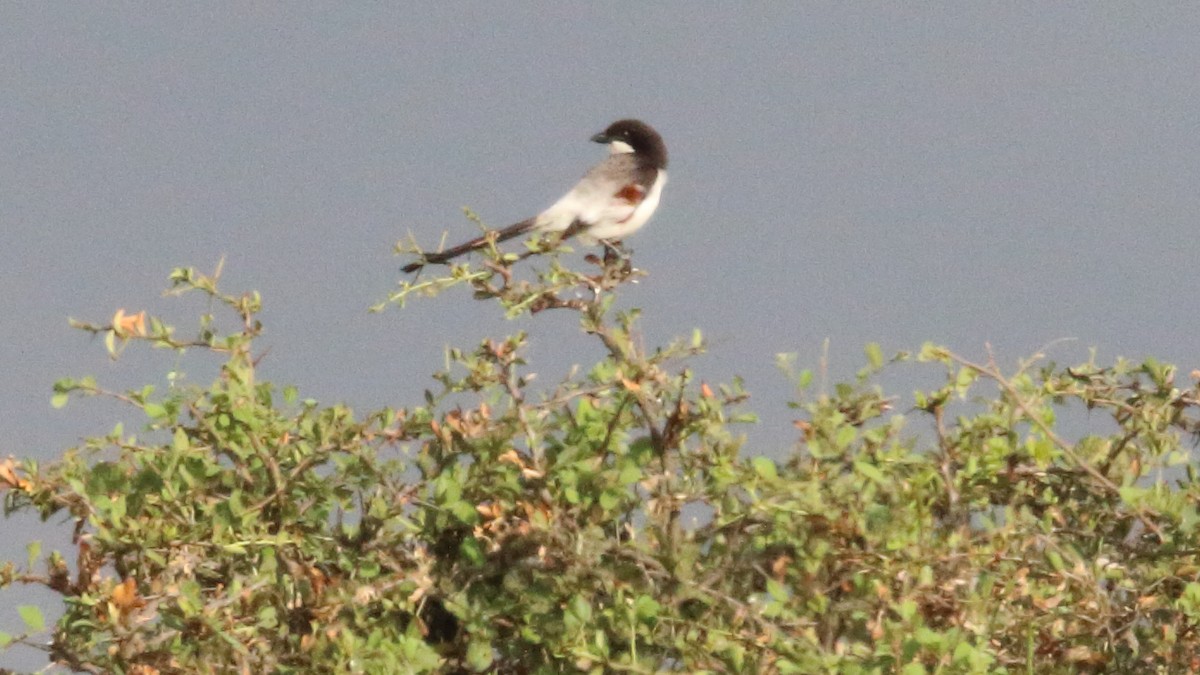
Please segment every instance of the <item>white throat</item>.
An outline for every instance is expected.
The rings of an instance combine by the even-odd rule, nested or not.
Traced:
[[[612,155],[633,153],[634,151],[633,147],[621,140],[614,140],[609,143],[610,154]]]

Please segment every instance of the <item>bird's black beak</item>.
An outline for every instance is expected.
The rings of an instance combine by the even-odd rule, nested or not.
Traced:
[[[603,132],[601,132],[592,136],[590,139],[591,142],[603,144],[609,143],[611,139]]]

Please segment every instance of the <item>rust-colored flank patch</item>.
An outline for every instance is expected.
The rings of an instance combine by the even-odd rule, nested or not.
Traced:
[[[615,196],[631,204],[636,204],[641,202],[644,196],[645,191],[641,186],[634,184],[629,184],[617,192]]]

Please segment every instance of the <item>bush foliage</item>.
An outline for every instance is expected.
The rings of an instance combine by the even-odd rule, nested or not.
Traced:
[[[533,388],[525,333],[487,340],[451,355],[422,404],[359,415],[342,405],[326,406],[256,378],[259,298],[222,292],[215,276],[179,269],[172,277],[174,291],[207,293],[223,314],[202,317],[196,336],[184,340],[160,320],[119,313],[109,324],[78,327],[104,335],[111,353],[141,342],[221,361],[219,377],[208,387],[173,380],[170,388],[113,392],[87,378],[56,383],[54,404],[79,396],[113,396],[130,407],[134,433],[119,425],[46,464],[10,459],[0,464],[6,512],[31,512],[74,529],[72,549],[44,554],[34,541],[28,559],[0,565],[0,584],[40,584],[61,596],[61,618],[48,627],[36,606],[16,608],[29,630],[23,635],[0,634],[0,643],[36,645],[58,664],[93,673],[594,672],[965,672],[1196,671],[1200,665],[1200,576],[1196,482],[1189,458],[1198,427],[1197,386],[1177,384],[1174,368],[1153,362],[1062,367],[1032,359],[1005,373],[993,360],[974,362],[935,345],[895,357],[944,372],[944,382],[902,407],[872,382],[888,360],[872,345],[861,376],[828,392],[813,391],[809,372],[797,372],[797,445],[778,461],[744,447],[738,426],[752,422],[740,384],[709,385],[689,368],[689,358],[704,348],[700,335],[656,349],[642,347],[636,310],[618,310],[614,298],[639,274],[620,259],[590,260],[585,272],[566,269],[552,256],[527,280],[495,251],[481,265],[453,267],[443,276],[403,283],[389,300],[396,304],[463,285],[510,316],[575,313],[581,341],[602,344],[604,359],[545,388]],[[1080,427],[1067,437],[1059,417]]]

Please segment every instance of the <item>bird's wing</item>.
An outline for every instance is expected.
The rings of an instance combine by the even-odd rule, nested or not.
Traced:
[[[574,226],[584,232],[593,225],[611,225],[627,221],[645,198],[650,188],[645,177],[633,158],[629,154],[612,155],[590,170],[574,188],[536,218],[536,228],[543,231],[556,232],[566,231]]]

